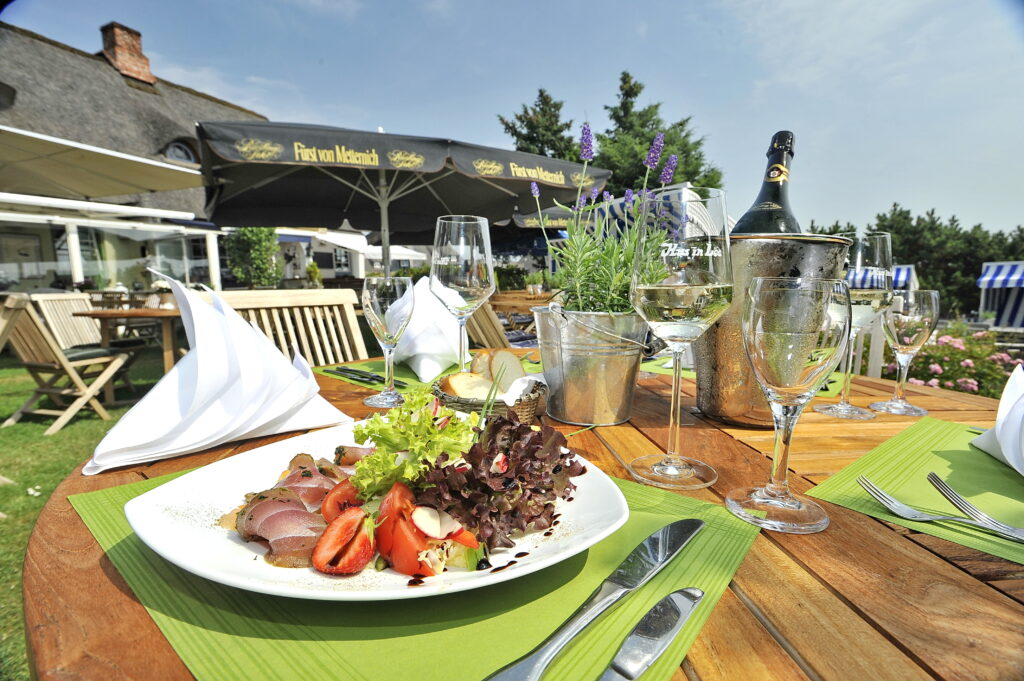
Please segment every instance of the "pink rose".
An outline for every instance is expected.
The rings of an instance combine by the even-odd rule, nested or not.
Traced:
[[[941,375],[943,372],[943,367],[938,364],[934,363],[929,365],[929,371],[934,374]]]
[[[939,379],[937,378],[933,378],[926,382],[926,386],[927,385],[931,387],[939,387]]]
[[[959,350],[966,350],[966,347],[964,343],[961,339],[954,338],[950,343],[953,348]]]
[[[950,343],[953,339],[953,337],[949,335],[942,335],[937,340],[937,345],[945,345]]]
[[[960,362],[961,366],[970,368],[975,366],[973,360],[969,359],[965,359]]]
[[[947,388],[953,388],[955,384],[954,383],[953,381],[946,381],[942,384]]]
[[[978,339],[986,337],[989,333],[986,331],[978,331],[973,334],[972,337]]]
[[[973,392],[977,392],[979,387],[977,381],[972,378],[961,378],[956,380],[956,384],[963,390]]]
[[[890,362],[892,363],[887,364],[885,368],[886,372],[890,372],[888,373],[894,372],[898,369],[898,365],[894,362]]]
[[[908,382],[915,385],[924,385],[925,383],[923,380],[915,378],[910,378],[909,377]]]

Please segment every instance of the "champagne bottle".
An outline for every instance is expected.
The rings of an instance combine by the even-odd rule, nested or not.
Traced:
[[[793,150],[794,136],[790,131],[779,131],[773,136],[767,153],[768,161],[767,167],[760,191],[752,206],[739,219],[730,233],[735,234],[760,234],[801,233],[800,226],[790,207],[788,198],[789,168],[794,154]]]

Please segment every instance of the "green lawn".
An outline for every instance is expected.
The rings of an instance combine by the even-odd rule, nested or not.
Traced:
[[[46,438],[42,433],[53,420],[47,417],[26,416],[18,424],[0,430],[0,475],[14,483],[0,485],[0,511],[8,517],[0,521],[0,681],[29,681],[24,638],[21,575],[24,552],[37,515],[55,488],[76,466],[89,457],[107,430],[128,408],[111,409],[112,421],[103,421],[92,411],[84,410],[59,432]],[[9,351],[0,356],[0,421],[5,420],[31,393],[34,383]],[[129,371],[141,394],[160,378],[162,367],[158,349],[149,349],[142,353]],[[128,398],[131,393],[119,389],[117,398]],[[38,496],[29,493],[29,489],[39,492]]]

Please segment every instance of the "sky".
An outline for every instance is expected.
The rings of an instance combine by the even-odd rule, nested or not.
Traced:
[[[776,130],[789,129],[797,135],[789,198],[802,225],[849,222],[862,229],[897,202],[917,216],[934,209],[941,218],[1006,231],[1024,223],[1024,0],[665,0],[613,2],[606,0],[375,0],[13,0],[0,19],[94,54],[101,49],[100,26],[113,20],[138,30],[154,75],[255,110],[273,120],[438,137],[504,148],[514,145],[497,120],[534,101],[540,87],[564,103],[563,117],[574,121],[574,135],[585,120],[599,133],[609,127],[604,107],[616,102],[620,72],[628,71],[645,86],[639,104],[661,103],[661,117],[670,122],[689,117],[709,161],[723,170],[730,214],[738,218],[758,194],[769,139]]]

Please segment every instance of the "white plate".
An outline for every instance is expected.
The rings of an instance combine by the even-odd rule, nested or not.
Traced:
[[[259,542],[244,543],[236,533],[218,526],[219,517],[243,504],[245,494],[270,488],[295,454],[303,452],[319,457],[333,458],[335,446],[356,444],[352,436],[353,422],[271,444],[210,464],[126,502],[124,512],[137,537],[163,558],[183,569],[216,582],[256,592],[282,596],[322,600],[363,601],[414,598],[467,590],[500,583],[543,569],[579,553],[610,535],[625,523],[629,511],[622,493],[602,471],[579,456],[587,471],[572,480],[577,486],[572,502],[558,501],[559,522],[547,537],[538,531],[516,538],[516,547],[494,551],[489,560],[495,569],[515,560],[514,564],[498,572],[450,570],[438,576],[426,578],[421,586],[409,586],[409,577],[389,569],[378,572],[371,567],[354,576],[328,576],[309,568],[275,568],[261,558],[266,550]],[[514,558],[524,551],[529,555]]]

